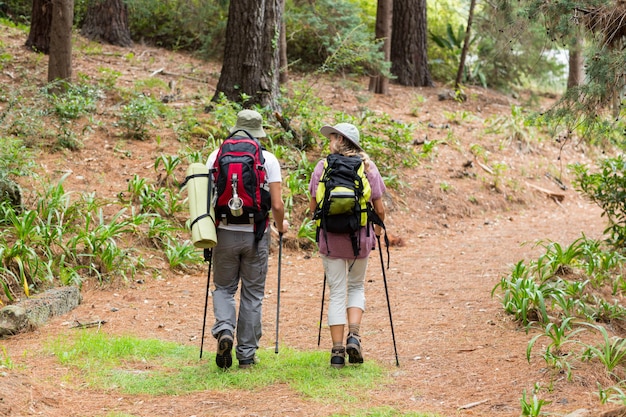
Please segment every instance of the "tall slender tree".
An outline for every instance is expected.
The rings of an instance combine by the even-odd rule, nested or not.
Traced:
[[[461,55],[454,86],[455,90],[459,90],[462,79],[462,77],[465,67],[465,63],[469,47],[471,35],[471,30],[473,23],[473,19],[476,2],[476,0],[471,0],[466,29]]]
[[[434,86],[428,66],[427,53],[427,21],[426,0],[393,0],[391,48],[391,73],[396,77],[399,84],[407,86]]]
[[[568,72],[567,87],[569,88],[582,85],[584,81],[584,73],[583,38],[580,36],[576,36],[570,43],[568,63],[569,63]]]
[[[52,0],[52,17],[50,33],[50,49],[48,71],[48,81],[60,80],[71,80],[72,70],[72,44],[71,40],[73,19],[74,0]]]
[[[222,93],[231,101],[242,102],[244,95],[249,97],[246,104],[256,104],[278,110],[280,60],[279,51],[279,41],[282,22],[283,8],[283,0],[239,0],[230,2],[226,34],[226,39],[222,69],[214,98],[215,101]]]
[[[286,27],[283,15],[281,20],[280,41],[280,56],[279,61],[280,69],[279,80],[280,84],[286,84],[289,78],[288,71],[288,59],[287,50]],[[283,11],[285,6],[285,0],[282,0],[282,5]]]
[[[393,0],[378,0],[377,7],[375,33],[376,39],[383,39],[382,50],[386,61],[390,61],[391,45],[392,23],[392,16]],[[389,90],[389,79],[381,74],[370,77],[369,91],[379,94],[388,94]]]

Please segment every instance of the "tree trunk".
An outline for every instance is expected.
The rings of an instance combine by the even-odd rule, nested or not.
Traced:
[[[52,17],[52,0],[33,0],[31,16],[31,24],[28,38],[25,45],[30,49],[37,52],[48,54],[50,49],[50,32]]]
[[[582,50],[583,50],[583,41],[582,37],[576,37],[570,46],[569,53],[569,64],[567,86],[568,89],[574,87],[582,85],[584,81],[584,58]]]
[[[88,5],[84,22],[81,29],[81,34],[87,38],[94,41],[103,42],[123,47],[131,47],[133,43],[131,39],[128,21],[128,10],[126,5],[123,0],[91,0]]]
[[[393,0],[391,51],[391,71],[397,78],[399,84],[407,86],[434,86],[428,67],[426,43],[427,37],[427,23],[426,0]]]
[[[228,19],[226,31],[226,40],[222,70],[213,101],[217,100],[222,92],[228,100],[239,102],[245,101],[247,107],[255,104],[275,110],[279,109],[278,101],[279,89],[279,43],[279,39],[283,16],[282,0],[240,0],[230,2]],[[249,96],[249,100],[244,100],[243,96]]]
[[[375,34],[376,39],[384,39],[382,48],[386,62],[390,60],[391,40],[392,8],[393,4],[392,0],[378,0],[377,7]],[[370,77],[369,90],[370,91],[377,94],[389,94],[389,82],[388,78],[380,75]]]
[[[73,0],[52,0],[52,17],[50,33],[50,50],[48,70],[48,83],[57,80],[71,80],[72,70],[72,61],[71,57],[72,51],[72,45],[71,41],[73,18],[73,10],[74,4]]]
[[[281,85],[287,83],[289,78],[288,75],[288,61],[287,48],[286,31],[286,27],[283,15],[283,19],[281,19],[280,42],[280,64],[279,82]],[[284,12],[285,4],[285,0],[282,0],[282,9]]]
[[[465,36],[461,54],[460,59],[459,66],[456,77],[454,86],[455,90],[458,90],[460,86],[462,80],[462,76],[465,68],[465,63],[469,47],[470,40],[471,34],[471,29],[473,22],[474,8],[475,10],[476,0],[471,0],[468,18]]]

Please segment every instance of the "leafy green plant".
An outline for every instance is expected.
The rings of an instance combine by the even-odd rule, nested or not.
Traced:
[[[303,238],[311,242],[315,243],[316,231],[317,227],[315,221],[308,218],[304,218],[300,225],[299,230],[298,228],[297,236],[299,239]]]
[[[53,106],[55,113],[62,119],[76,119],[85,114],[92,113],[96,110],[96,102],[104,95],[100,89],[88,85],[74,84],[70,84],[68,88],[62,93],[56,93],[55,84],[51,84],[47,89],[49,99]]]
[[[480,158],[483,162],[487,162],[488,160],[489,153],[488,152],[483,146],[479,144],[474,143],[470,145],[470,151],[475,158]]]
[[[436,155],[437,147],[444,141],[438,140],[425,140],[423,144],[419,153],[419,157],[422,159],[433,160]]]
[[[444,56],[451,58],[454,62],[457,69],[462,51],[465,38],[466,31],[463,25],[459,25],[455,32],[452,24],[448,23],[446,26],[445,34],[439,34],[429,30],[430,38],[437,47],[441,48],[444,52]],[[463,71],[463,75],[462,82],[479,84],[487,88],[486,74],[484,73],[480,60],[472,64],[466,61]],[[478,38],[474,36],[470,39],[469,46],[471,48]]]
[[[118,125],[125,129],[125,135],[129,138],[142,140],[146,139],[148,132],[148,127],[152,125],[152,121],[159,115],[159,110],[158,103],[150,97],[142,95],[138,95],[130,100],[128,103],[122,106],[120,118]]]
[[[0,369],[6,369],[11,370],[14,368],[14,364],[9,355],[5,347],[4,346],[0,346],[1,350],[0,351],[2,354],[0,358]]]
[[[601,383],[597,383],[598,391],[598,395],[601,404],[614,403],[623,404],[626,399],[626,393],[624,389],[624,383],[622,380],[619,384],[606,388],[602,387]]]
[[[452,190],[453,189],[452,185],[445,181],[444,181],[439,184],[439,188],[442,192],[446,193]]]
[[[552,402],[540,399],[534,393],[531,401],[527,397],[526,390],[523,390],[522,397],[520,400],[521,410],[521,415],[523,416],[536,417],[540,415],[545,414],[541,410],[543,406],[551,403]]]
[[[537,273],[542,281],[548,280],[558,274],[566,274],[571,272],[571,267],[576,266],[582,257],[583,253],[583,245],[585,240],[584,236],[577,239],[564,249],[558,242],[541,240],[537,241],[536,246],[541,246],[545,249],[545,253],[538,257],[535,265]]]
[[[511,105],[511,116],[497,116],[486,120],[486,125],[485,132],[502,135],[503,137],[500,144],[500,148],[503,149],[512,145],[517,145],[522,150],[526,152],[530,151],[531,143],[533,140],[540,137],[537,133],[536,129],[532,126],[523,109],[521,106]]]
[[[127,190],[130,194],[130,201],[135,203],[140,201],[141,197],[145,194],[149,192],[149,187],[148,182],[146,178],[142,178],[135,174],[132,178],[128,181]]]
[[[591,173],[588,167],[578,164],[569,165],[575,175],[574,185],[583,195],[601,208],[609,223],[604,233],[608,234],[612,244],[618,247],[623,247],[626,240],[626,179],[623,174],[626,169],[626,161],[622,155],[600,161],[599,166],[600,172]]]
[[[177,155],[161,155],[155,159],[154,168],[157,173],[162,164],[165,172],[165,176],[160,180],[160,183],[170,185],[168,184],[176,185],[176,180],[174,176],[174,173],[177,167],[182,163],[182,159]]]
[[[511,274],[507,277],[503,277],[499,283],[492,290],[492,297],[497,289],[503,290],[502,301],[505,312],[512,315],[525,326],[529,325],[533,321],[538,321],[542,323],[548,323],[549,319],[545,302],[546,296],[544,292],[545,286],[541,286],[530,276],[528,267],[520,260],[512,269]]]
[[[447,111],[443,111],[443,114],[448,122],[460,125],[469,121],[476,119],[477,117],[470,112],[466,110],[458,110],[460,111],[451,112]]]
[[[527,346],[526,355],[528,362],[530,362],[531,356],[531,351],[538,339],[542,338],[546,338],[550,341],[544,350],[555,355],[559,355],[562,353],[562,349],[566,344],[576,342],[574,336],[584,330],[584,328],[580,328],[572,330],[570,322],[573,320],[573,317],[567,317],[561,321],[560,326],[552,322],[548,323],[543,330],[543,332],[536,335],[530,340]]]
[[[0,153],[0,172],[4,175],[12,174],[17,175],[30,175],[32,169],[35,165],[33,161],[33,151],[25,145],[23,140],[18,138],[9,136],[5,137],[0,135],[0,149],[3,149]]]
[[[119,71],[105,67],[99,67],[97,72],[101,75],[98,79],[98,85],[102,88],[106,90],[111,90],[115,88],[117,81],[122,74]]]
[[[618,337],[609,337],[608,333],[604,326],[590,323],[581,323],[598,331],[599,331],[603,338],[603,343],[596,346],[590,345],[586,345],[582,355],[582,360],[587,360],[596,359],[603,364],[606,370],[610,374],[612,374],[616,367],[622,363],[626,357],[626,339]]]
[[[128,272],[134,276],[134,264],[137,260],[132,257],[129,252],[118,245],[118,239],[125,234],[131,234],[134,230],[133,224],[128,220],[123,218],[124,210],[117,212],[109,219],[105,217],[101,208],[94,217],[87,213],[84,223],[77,233],[68,240],[66,253],[71,255],[79,265],[84,265],[86,270],[92,273],[101,281],[107,280],[112,274],[125,277]]]
[[[200,264],[203,262],[203,258],[190,241],[179,242],[175,240],[170,240],[164,249],[165,254],[171,268],[175,270],[180,269],[185,270],[190,268],[191,266]]]

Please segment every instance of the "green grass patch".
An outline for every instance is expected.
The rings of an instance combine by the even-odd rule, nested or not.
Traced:
[[[187,346],[155,339],[142,339],[131,336],[111,336],[91,330],[86,330],[74,335],[63,335],[50,343],[49,348],[62,364],[76,368],[76,377],[82,378],[92,387],[117,390],[124,394],[177,395],[196,391],[237,389],[246,390],[260,389],[276,384],[286,384],[305,398],[327,403],[342,402],[356,402],[368,399],[367,390],[379,387],[387,382],[387,371],[371,360],[357,366],[350,366],[337,370],[329,366],[329,351],[299,351],[283,347],[277,355],[273,349],[261,349],[257,352],[260,362],[251,369],[239,370],[235,359],[233,367],[225,371],[215,365],[215,354],[207,352],[200,361],[198,346]]]
[[[399,417],[436,417],[440,415],[436,414],[429,413],[409,412],[402,412],[390,407],[379,407],[377,408],[370,408],[362,410],[353,410],[348,414],[332,414],[330,417]]]

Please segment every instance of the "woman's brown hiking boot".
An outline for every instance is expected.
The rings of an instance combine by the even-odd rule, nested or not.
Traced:
[[[342,347],[333,347],[331,351],[331,356],[330,363],[332,367],[339,369],[343,368],[345,365],[345,355],[346,351],[345,347],[341,346]]]
[[[354,364],[358,364],[363,363],[363,358],[361,348],[360,340],[360,336],[353,333],[349,333],[347,339],[346,351],[349,357],[349,363]]]

